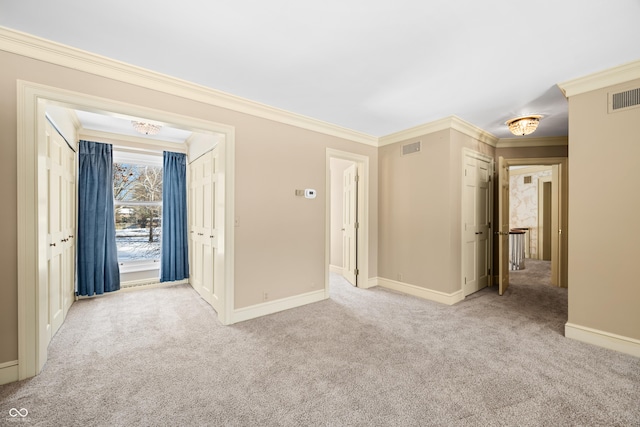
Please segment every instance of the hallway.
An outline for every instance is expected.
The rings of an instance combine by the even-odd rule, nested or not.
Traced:
[[[525,261],[525,269],[521,270],[509,270],[510,285],[518,285],[522,284],[551,286],[551,261],[547,261],[527,258]]]

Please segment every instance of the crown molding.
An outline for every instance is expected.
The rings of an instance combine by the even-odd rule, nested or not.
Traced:
[[[564,82],[558,84],[559,89],[560,88],[567,98],[584,93],[623,83],[640,78],[640,59],[612,68]]]
[[[12,53],[134,85],[219,107],[348,140],[376,147],[387,145],[444,130],[454,129],[470,137],[494,147],[498,145],[499,139],[492,134],[477,127],[455,116],[451,116],[388,135],[379,138],[295,113],[273,107],[210,88],[112,59],[8,28],[0,26],[0,49]]]
[[[414,127],[405,130],[381,137],[379,140],[379,146],[384,146],[400,142],[441,131],[453,129],[489,145],[495,147],[499,139],[492,134],[481,129],[465,121],[454,115],[448,117]]]
[[[496,148],[499,138],[489,132],[469,123],[458,117],[454,115],[452,118],[452,129],[456,130],[468,136]]]
[[[559,137],[526,138],[503,138],[499,139],[496,148],[511,148],[534,147],[566,146],[568,145],[568,136],[561,136]]]
[[[449,130],[452,126],[452,116],[434,121],[384,136],[379,138],[379,145],[380,147],[404,141],[444,130]]]
[[[219,107],[325,134],[372,146],[378,146],[378,138],[370,135],[345,128],[295,113],[273,107],[190,82],[105,57],[15,30],[0,26],[0,49],[12,53],[127,83]]]

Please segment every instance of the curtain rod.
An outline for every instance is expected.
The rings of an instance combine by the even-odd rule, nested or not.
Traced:
[[[134,147],[123,145],[112,144],[113,150],[116,151],[132,153],[141,154],[155,155],[162,156],[164,151],[168,150],[149,149]]]

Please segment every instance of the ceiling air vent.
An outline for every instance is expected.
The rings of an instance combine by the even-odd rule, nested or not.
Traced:
[[[417,142],[406,144],[402,146],[402,154],[403,156],[420,152],[421,148],[421,141],[417,141]]]
[[[622,92],[610,94],[609,112],[615,112],[619,110],[640,106],[640,88],[636,88]]]

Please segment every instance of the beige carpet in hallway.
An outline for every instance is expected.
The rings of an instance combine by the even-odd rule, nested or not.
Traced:
[[[43,372],[35,378],[0,387],[0,425],[61,426],[194,426],[492,426],[640,426],[640,359],[567,339],[562,335],[567,316],[567,292],[514,273],[509,291],[500,298],[495,287],[482,290],[451,307],[376,288],[367,290],[350,287],[341,277],[332,275],[332,299],[227,327],[219,325],[213,310],[187,285],[116,294],[77,302],[50,347],[49,360]],[[23,423],[9,417],[10,408],[26,408],[29,412]]]

